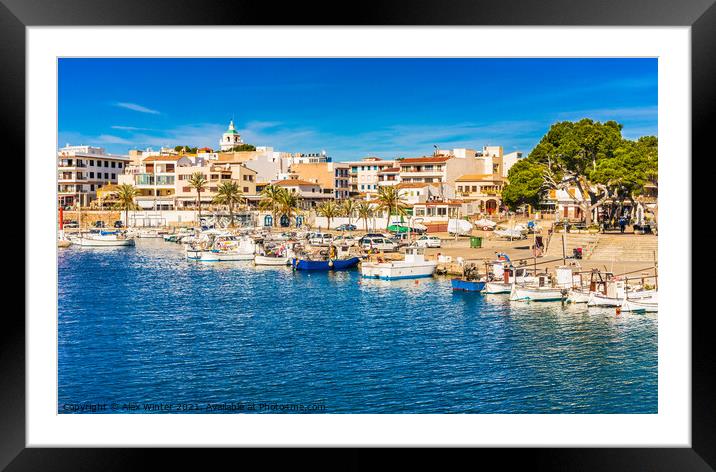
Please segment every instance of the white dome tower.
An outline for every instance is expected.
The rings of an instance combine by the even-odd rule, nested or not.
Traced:
[[[231,119],[228,129],[222,136],[220,143],[220,147],[221,151],[229,151],[234,147],[243,144],[240,134],[236,130],[233,121]]]

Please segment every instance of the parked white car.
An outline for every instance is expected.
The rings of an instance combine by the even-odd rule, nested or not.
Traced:
[[[328,246],[332,243],[333,239],[333,235],[328,233],[316,233],[312,235],[309,240],[309,243],[314,246]]]
[[[352,236],[348,235],[340,235],[333,239],[333,244],[337,246],[353,246],[358,243],[358,239]]]
[[[427,248],[441,248],[441,240],[439,237],[435,236],[424,235],[416,240],[415,244],[420,247]]]
[[[388,238],[380,237],[363,237],[360,241],[360,247],[366,250],[370,250],[371,249],[386,252],[392,252],[398,250],[398,244],[394,241]]]

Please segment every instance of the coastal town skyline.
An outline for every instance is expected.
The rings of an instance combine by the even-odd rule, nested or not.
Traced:
[[[68,143],[101,146],[111,153],[126,154],[129,150],[181,145],[217,148],[216,137],[225,131],[227,122],[233,119],[245,143],[291,152],[327,152],[337,162],[373,155],[385,157],[430,155],[434,145],[444,148],[472,148],[497,144],[505,146],[505,152],[520,151],[527,155],[554,122],[586,117],[600,121],[615,120],[622,124],[624,138],[635,139],[644,135],[657,135],[657,59],[303,59],[59,59],[58,109],[59,113],[58,148]]]

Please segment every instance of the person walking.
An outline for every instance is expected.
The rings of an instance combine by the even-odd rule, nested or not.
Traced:
[[[623,234],[625,231],[626,221],[624,217],[620,217],[618,223],[620,228],[620,232]]]

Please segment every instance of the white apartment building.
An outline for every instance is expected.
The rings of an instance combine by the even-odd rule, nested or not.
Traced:
[[[118,176],[122,174],[130,159],[129,156],[109,154],[105,152],[104,148],[84,145],[74,146],[68,144],[58,151],[57,159],[58,173],[58,204],[62,207],[70,207],[78,204],[86,206],[96,199],[96,190],[108,184],[117,184]]]
[[[377,193],[379,185],[379,175],[382,171],[395,167],[395,161],[390,161],[375,157],[367,157],[359,161],[345,162],[349,166],[350,186],[351,193],[355,193],[373,194]]]
[[[293,164],[323,163],[330,162],[332,161],[332,158],[328,156],[325,150],[324,150],[319,153],[300,153],[286,154],[285,157],[287,161],[289,166]]]

